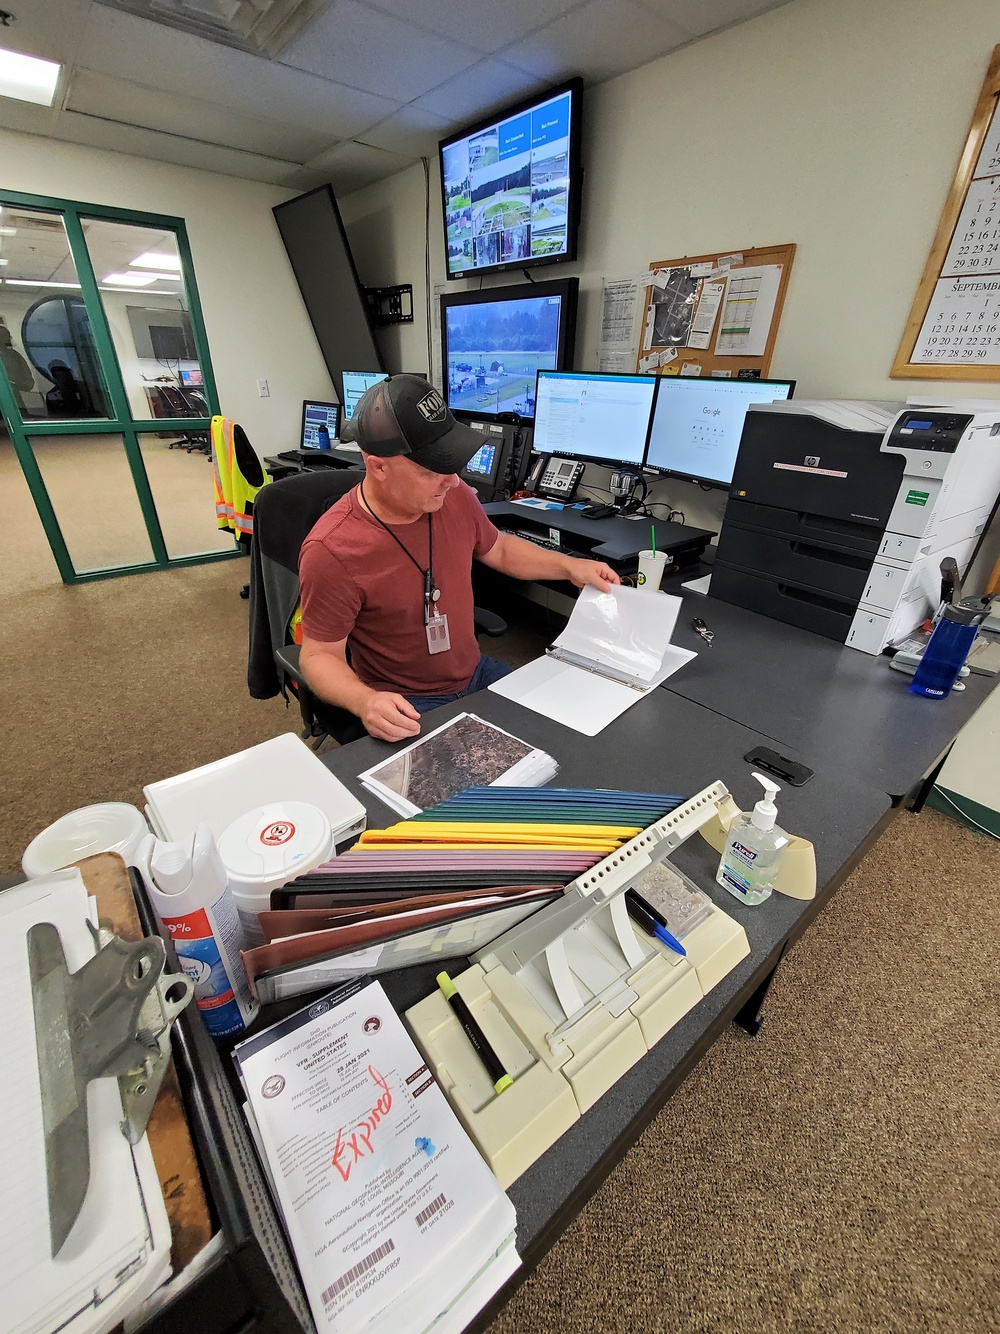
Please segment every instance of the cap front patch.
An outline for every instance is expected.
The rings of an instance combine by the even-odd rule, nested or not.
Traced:
[[[440,421],[444,419],[446,410],[445,404],[441,395],[435,388],[431,388],[416,404],[417,409],[426,420],[430,422]]]

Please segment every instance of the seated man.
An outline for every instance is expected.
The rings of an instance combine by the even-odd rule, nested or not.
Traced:
[[[421,377],[399,374],[368,389],[340,437],[358,442],[364,457],[365,479],[323,516],[303,543],[299,565],[302,617],[301,667],[316,696],[355,713],[371,735],[391,742],[418,735],[420,713],[485,687],[507,673],[507,665],[481,655],[473,626],[472,558],[515,579],[560,579],[606,591],[620,580],[610,566],[549,551],[493,527],[473,490],[456,475],[483,443],[479,434],[456,422],[437,390]]]

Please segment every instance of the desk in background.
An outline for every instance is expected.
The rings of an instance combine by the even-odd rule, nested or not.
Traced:
[[[285,451],[275,456],[266,456],[263,461],[268,474],[274,481],[304,471],[314,471],[326,468],[359,468],[362,464],[362,456],[359,451],[338,447],[334,447],[328,450],[305,450],[301,449]]]

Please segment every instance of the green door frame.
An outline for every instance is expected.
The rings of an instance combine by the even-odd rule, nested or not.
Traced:
[[[210,417],[174,418],[137,418],[132,415],[118,358],[83,232],[83,220],[114,221],[174,232],[181,262],[181,276],[203,379],[203,388],[211,415],[219,415],[218,396],[184,220],[180,218],[39,196],[0,189],[0,205],[12,205],[59,214],[63,219],[70,250],[93,335],[101,373],[112,414],[109,418],[72,421],[24,421],[7,378],[0,366],[0,406],[62,581],[73,584],[169,567],[180,567],[230,559],[241,554],[234,539],[233,550],[171,558],[168,554],[140,446],[139,435],[163,431],[166,422],[180,434],[193,430],[209,431]],[[77,573],[31,445],[32,437],[70,435],[120,435],[153,554],[153,561]]]

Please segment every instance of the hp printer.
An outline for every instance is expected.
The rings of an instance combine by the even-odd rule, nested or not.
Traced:
[[[747,413],[711,582],[711,594],[874,654],[916,628],[940,603],[940,558],[951,554],[965,573],[1000,494],[1000,402],[971,401],[950,406],[848,401],[814,402],[792,401],[753,405]]]

